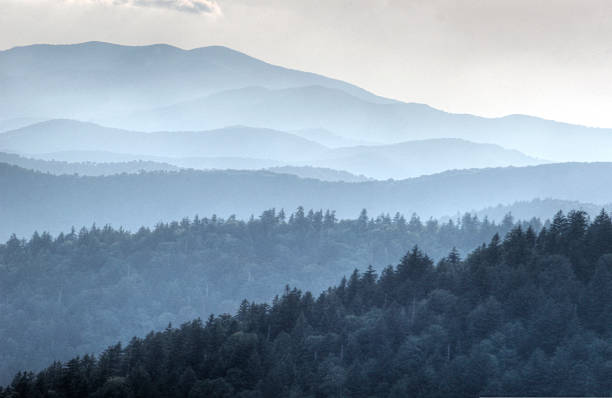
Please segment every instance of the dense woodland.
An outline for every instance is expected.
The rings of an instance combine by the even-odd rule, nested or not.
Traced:
[[[196,320],[133,340],[125,346],[112,344],[100,357],[85,355],[63,363],[57,362],[38,374],[23,372],[16,375],[1,397],[338,397],[342,396],[361,397],[592,396],[609,396],[612,392],[612,246],[612,221],[604,211],[590,223],[584,212],[576,211],[564,216],[561,212],[540,232],[517,226],[502,239],[497,234],[462,260],[455,250],[436,264],[417,247],[408,252],[395,267],[388,266],[378,274],[371,266],[361,273],[357,271],[317,297],[289,287],[269,305],[244,301],[235,315],[210,316],[206,321]]]
[[[202,218],[158,225],[155,229],[142,228],[134,234],[106,227],[93,227],[55,236],[36,233],[28,241],[12,238],[0,247],[0,383],[8,383],[18,369],[40,369],[55,359],[62,360],[83,353],[99,353],[107,346],[118,341],[127,342],[133,336],[164,329],[170,322],[177,324],[213,313],[235,312],[244,298],[260,302],[269,301],[287,284],[320,293],[354,270],[371,264],[379,270],[398,261],[409,247],[417,245],[438,260],[455,247],[464,255],[497,233],[505,233],[516,225],[510,216],[498,225],[468,214],[455,221],[441,222],[433,220],[423,222],[415,216],[407,220],[401,215],[370,218],[364,211],[358,219],[337,220],[333,212],[305,211],[300,208],[293,214],[270,210],[248,221],[234,219]],[[541,228],[538,219],[529,224]]]

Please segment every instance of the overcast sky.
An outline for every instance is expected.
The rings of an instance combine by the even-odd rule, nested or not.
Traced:
[[[522,113],[588,125],[612,127],[612,1],[606,0],[268,0],[0,0],[0,49],[36,43],[72,43],[95,40],[126,44],[168,43],[184,48],[212,45],[224,45],[275,64],[319,73],[351,82],[380,95],[407,101],[425,103],[448,111],[493,116]]]

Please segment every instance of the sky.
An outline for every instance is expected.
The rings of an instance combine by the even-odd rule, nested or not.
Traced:
[[[165,43],[187,49],[211,45],[224,45],[271,63],[317,73],[347,81],[380,95],[408,102],[424,103],[451,112],[495,116],[520,113],[591,126],[612,127],[612,1],[606,0],[141,0],[0,0],[0,49],[37,43],[76,43],[94,40],[133,45]]]

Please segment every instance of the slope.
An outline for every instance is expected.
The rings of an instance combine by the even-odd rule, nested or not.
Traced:
[[[196,100],[154,110],[137,113],[118,123],[127,126],[140,126],[149,130],[170,129],[194,129],[215,128],[233,124],[273,128],[286,131],[305,129],[323,129],[347,139],[388,143],[437,138],[459,138],[476,142],[491,143],[518,150],[531,156],[558,161],[612,161],[612,129],[601,129],[567,124],[521,115],[489,119],[471,115],[451,114],[421,104],[396,102],[390,103],[373,103],[359,98],[337,89],[316,86],[276,90],[252,87],[219,93]]]
[[[69,230],[71,226],[111,224],[133,229],[163,221],[201,214],[236,215],[240,217],[248,217],[271,207],[278,209],[294,209],[298,207],[335,209],[340,217],[350,217],[359,214],[364,207],[372,214],[401,212],[407,214],[415,212],[425,217],[451,215],[459,212],[539,198],[550,198],[593,203],[599,205],[609,203],[612,192],[612,163],[567,163],[514,168],[477,169],[449,172],[399,181],[373,181],[357,183],[329,182],[261,171],[206,171],[184,170],[177,172],[156,172],[99,177],[56,176],[33,172],[4,164],[0,165],[0,185],[4,188],[0,197],[0,237],[7,237],[12,233],[28,236],[36,229],[55,233]]]
[[[89,119],[94,116],[114,117],[125,112],[184,101],[223,90],[255,85],[272,88],[283,88],[315,84],[338,88],[372,101],[385,101],[359,88],[343,82],[318,75],[284,68],[272,65],[225,47],[215,46],[184,50],[164,44],[145,46],[126,46],[100,42],[89,42],[69,45],[34,45],[14,48],[0,52],[0,86],[3,90],[0,100],[0,118],[32,117]]]
[[[251,128],[238,126],[203,132],[165,132],[145,133],[109,128],[94,124],[62,119],[47,121],[0,134],[0,150],[29,154],[46,153],[60,151],[104,151],[127,154],[135,152],[140,155],[174,157],[239,157],[283,160],[306,159],[327,149],[316,143],[288,133],[267,129]]]

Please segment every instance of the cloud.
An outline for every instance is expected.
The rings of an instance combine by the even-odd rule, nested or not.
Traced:
[[[136,7],[159,8],[194,14],[206,14],[219,15],[221,14],[221,10],[218,4],[215,0],[85,0],[95,3],[99,3],[117,6],[129,6]]]
[[[127,3],[136,6],[143,7],[164,8],[184,12],[196,14],[201,14],[205,13],[212,14],[220,14],[220,7],[215,1],[211,0],[128,0]]]

